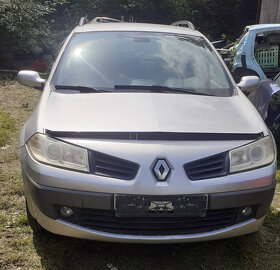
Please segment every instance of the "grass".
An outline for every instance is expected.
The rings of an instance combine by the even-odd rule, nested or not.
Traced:
[[[7,113],[0,108],[0,147],[4,146],[7,142],[11,133],[14,131],[15,131],[15,123],[13,118]]]
[[[198,269],[203,270],[246,269],[280,269],[280,213],[276,208],[280,209],[280,170],[277,171],[277,191],[271,208],[266,218],[264,225],[258,233],[229,239],[207,242],[185,244],[153,245],[120,244],[96,242],[70,238],[54,235],[48,233],[42,236],[33,235],[26,218],[22,181],[18,157],[18,138],[20,128],[30,115],[37,104],[40,92],[20,86],[15,82],[0,86],[0,105],[7,121],[4,146],[0,151],[0,270],[25,269],[38,269],[55,270],[74,269],[80,270],[99,269],[104,270],[108,269],[115,270],[175,270]]]

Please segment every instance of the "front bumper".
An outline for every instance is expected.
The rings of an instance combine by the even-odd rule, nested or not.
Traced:
[[[79,209],[98,209],[102,211],[114,211],[114,194],[106,193],[100,193],[81,191],[68,190],[59,188],[47,187],[36,183],[27,176],[25,179],[25,190],[30,212],[45,229],[56,234],[80,238],[104,241],[121,242],[157,243],[161,242],[165,243],[174,242],[189,242],[211,240],[232,237],[253,232],[258,230],[263,222],[265,214],[271,203],[273,197],[275,185],[261,188],[231,192],[213,193],[208,194],[208,210],[231,209],[237,209],[234,223],[229,226],[205,232],[199,233],[160,235],[140,235],[115,233],[81,226],[80,221],[64,218],[60,214],[59,207],[64,206],[72,207],[74,210]],[[240,209],[246,206],[253,206],[255,210],[252,216],[247,219],[240,218]]]

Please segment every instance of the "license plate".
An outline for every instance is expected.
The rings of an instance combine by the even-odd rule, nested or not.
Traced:
[[[206,194],[198,195],[166,195],[162,196],[142,195],[125,195],[121,194],[119,195],[115,195],[115,212],[117,217],[156,216],[175,216],[179,217],[183,216],[194,217],[204,217],[206,213],[208,201],[208,197]]]

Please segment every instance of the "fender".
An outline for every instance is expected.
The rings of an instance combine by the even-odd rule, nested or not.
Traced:
[[[253,104],[256,108],[267,125],[271,130],[274,130],[280,123],[280,98],[278,102],[277,97],[279,92],[280,94],[280,86],[271,80],[263,80],[265,81],[261,81],[259,88],[254,91],[251,92],[248,96],[249,99]]]

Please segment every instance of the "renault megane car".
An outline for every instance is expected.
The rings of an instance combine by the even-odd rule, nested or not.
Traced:
[[[20,155],[29,222],[34,232],[45,230],[61,235],[102,241],[158,243],[200,241],[232,237],[257,231],[261,226],[272,200],[275,187],[276,153],[273,137],[255,108],[242,92],[256,89],[259,85],[259,78],[252,76],[243,77],[240,83],[236,84],[215,48],[200,32],[189,28],[174,26],[116,22],[102,23],[94,22],[78,25],[64,42],[47,80],[42,79],[35,71],[20,71],[18,80],[24,85],[43,90],[39,104],[23,128],[20,137]]]

